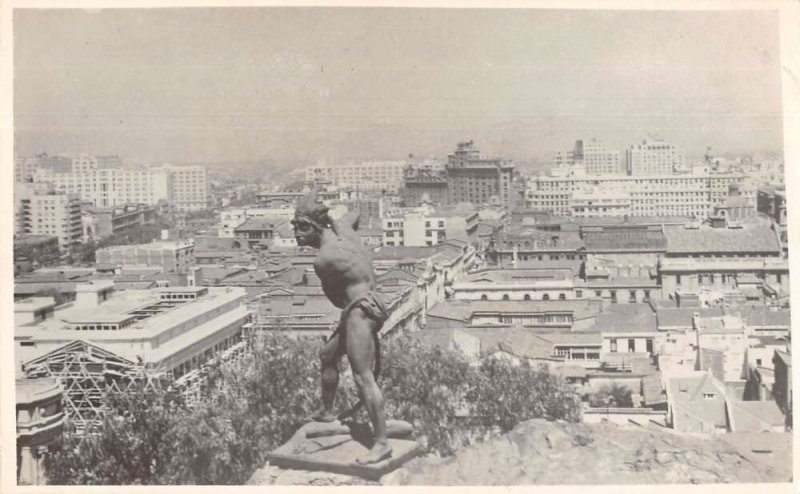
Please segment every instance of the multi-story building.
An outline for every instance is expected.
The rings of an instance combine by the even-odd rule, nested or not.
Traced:
[[[123,168],[121,159],[117,156],[98,156],[82,155],[72,158],[57,156],[40,155],[32,158],[21,158],[17,160],[17,169],[15,178],[19,181],[31,181],[52,184],[57,192],[76,193],[83,199],[99,207],[111,207],[129,203],[154,205],[160,201],[169,202],[177,211],[191,211],[209,208],[209,193],[205,166],[179,166],[167,165],[133,168]]]
[[[513,189],[514,167],[510,160],[499,158],[489,158],[482,156],[472,141],[458,143],[455,153],[448,156],[448,161],[445,167],[447,174],[447,198],[450,204],[456,204],[460,202],[469,202],[476,205],[494,203],[506,206],[514,205],[515,196]]]
[[[153,169],[154,173],[166,173],[169,177],[169,201],[175,210],[182,211],[198,211],[210,208],[210,198],[206,167],[198,165],[184,166],[163,165]]]
[[[713,212],[713,206],[723,201],[727,196],[730,184],[741,183],[741,195],[755,208],[755,191],[747,184],[745,175],[741,173],[720,173],[696,171],[692,173],[630,176],[624,175],[592,176],[576,174],[558,174],[534,177],[529,180],[526,194],[528,207],[535,210],[549,211],[557,215],[568,216],[574,212],[577,205],[572,198],[577,194],[579,199],[584,190],[592,189],[601,195],[608,194],[626,203],[629,196],[630,204],[627,214],[631,216],[678,216],[704,218]],[[620,209],[616,205],[605,214],[618,214]]]
[[[570,199],[570,204],[571,216],[578,218],[605,217],[622,217],[631,215],[631,198],[629,193],[607,190],[598,191],[593,189],[589,189],[582,191],[575,191]]]
[[[16,219],[17,223],[16,232],[23,234],[52,235],[58,237],[60,250],[64,253],[82,241],[81,214],[81,202],[79,196],[75,194],[55,193],[42,193],[21,184],[15,190]]]
[[[746,302],[761,302],[787,294],[789,290],[789,276],[788,261],[781,254],[781,245],[778,234],[770,224],[760,221],[733,228],[728,227],[714,228],[706,226],[694,227],[670,227],[663,229],[668,244],[664,256],[659,262],[659,273],[664,297],[675,298],[691,294],[705,304]]]
[[[138,266],[156,266],[161,268],[162,272],[169,273],[187,274],[189,269],[194,263],[194,247],[192,242],[172,241],[164,241],[147,244],[114,246],[96,250],[96,262],[117,265],[123,268]]]
[[[443,166],[438,162],[425,162],[408,165],[404,170],[403,183],[403,187],[400,194],[406,207],[415,207],[420,205],[424,198],[435,204],[446,204],[448,201],[447,190],[448,192],[447,176],[447,172]]]
[[[329,182],[338,186],[351,187],[361,190],[372,190],[392,192],[397,192],[403,184],[403,172],[407,164],[405,161],[368,161],[360,163],[349,163],[336,166],[328,166],[318,165],[307,167],[305,171],[307,182]]]
[[[143,365],[180,375],[195,367],[206,357],[239,339],[241,327],[250,317],[244,305],[246,294],[244,287],[176,287],[141,290],[134,289],[115,291],[114,281],[95,281],[76,286],[75,302],[57,307],[50,317],[33,321],[23,320],[15,323],[16,361],[23,363],[23,370],[33,361],[76,339],[94,343],[117,355],[132,361],[140,361]]]
[[[270,219],[279,222],[289,221],[293,218],[295,211],[294,207],[288,205],[284,207],[255,207],[233,208],[221,211],[220,216],[220,225],[218,231],[218,236],[225,238],[235,238],[235,228],[252,219]]]
[[[105,390],[108,384],[129,377],[146,369],[153,373],[170,373],[177,378],[200,367],[240,341],[242,327],[251,317],[245,305],[246,289],[239,287],[210,288],[206,287],[185,287],[116,290],[112,281],[77,285],[75,302],[58,306],[51,316],[34,320],[26,319],[15,322],[15,360],[26,377],[52,376],[61,380],[68,397],[65,401],[67,414],[79,429],[101,424]]]
[[[383,219],[383,243],[387,246],[434,246],[448,239],[456,239],[468,242],[474,241],[478,225],[478,212],[473,209],[459,209],[443,207],[435,210],[427,210],[423,208],[413,211],[402,211],[392,214],[386,214]]]
[[[154,224],[157,216],[157,208],[139,204],[128,204],[110,208],[100,208],[93,206],[82,207],[83,241],[98,240],[109,237],[114,234],[126,231],[139,226]]]
[[[34,182],[51,183],[57,191],[77,194],[84,200],[98,207],[112,207],[129,203],[154,205],[161,201],[171,201],[170,175],[162,171],[146,169],[98,168],[93,168],[94,161],[89,161],[88,164],[79,164],[77,171],[60,172],[39,168],[34,175]]]
[[[757,211],[773,220],[780,226],[786,226],[787,222],[786,193],[785,186],[779,186],[777,187],[764,187],[759,189],[757,193],[757,202],[756,207]]]
[[[683,171],[686,167],[685,156],[683,150],[660,139],[646,139],[641,143],[633,146],[626,150],[627,165],[629,174],[634,176],[645,175],[645,176],[667,174]]]
[[[556,167],[561,167],[582,166],[586,174],[593,175],[618,174],[623,172],[620,162],[620,155],[619,151],[613,151],[608,149],[605,143],[596,139],[592,139],[588,141],[580,140],[576,140],[573,150],[564,152],[560,151],[554,154],[553,160]]]

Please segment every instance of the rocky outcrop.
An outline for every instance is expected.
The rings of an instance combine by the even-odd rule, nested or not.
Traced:
[[[413,460],[400,469],[383,477],[380,482],[385,485],[555,485],[682,483],[778,482],[789,482],[791,477],[791,461],[786,462],[777,457],[773,465],[749,458],[718,438],[684,436],[662,429],[646,427],[624,428],[609,424],[579,424],[533,420],[521,424],[509,433],[466,448],[449,458],[420,458]]]
[[[622,427],[611,424],[579,424],[533,420],[521,424],[508,434],[496,436],[460,450],[453,457],[439,458],[430,455],[412,460],[399,469],[382,477],[380,485],[568,485],[787,482],[791,480],[791,448],[782,454],[762,455],[740,450],[719,436],[686,436],[658,427]],[[284,469],[267,465],[254,474],[248,485],[377,485],[371,481],[345,475]]]

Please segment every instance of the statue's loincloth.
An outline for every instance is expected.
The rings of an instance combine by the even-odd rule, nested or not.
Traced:
[[[349,314],[356,308],[361,309],[366,316],[378,323],[373,330],[377,334],[382,328],[384,323],[388,317],[386,308],[380,296],[376,291],[372,290],[361,295],[352,301],[342,310],[339,323],[337,327],[328,339],[331,339],[345,328]]]

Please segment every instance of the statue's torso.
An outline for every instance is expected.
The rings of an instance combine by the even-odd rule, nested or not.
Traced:
[[[323,291],[333,304],[339,308],[343,308],[358,295],[375,288],[375,279],[371,264],[362,246],[356,245],[349,241],[338,238],[322,244],[314,265],[315,271],[321,281]]]

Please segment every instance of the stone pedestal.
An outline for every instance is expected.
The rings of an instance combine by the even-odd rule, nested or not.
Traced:
[[[391,457],[378,463],[366,465],[356,464],[355,459],[368,451],[372,444],[372,432],[367,424],[334,422],[328,423],[311,422],[301,427],[289,441],[269,454],[268,459],[270,464],[280,468],[330,472],[339,474],[356,476],[371,480],[375,480],[399,467],[422,452],[424,448],[413,439],[413,427],[406,422],[389,420],[386,425],[392,452]]]

